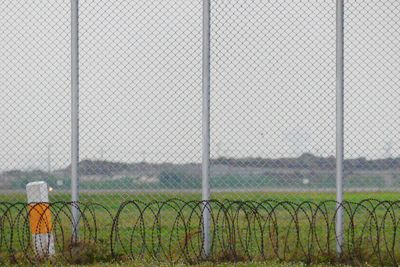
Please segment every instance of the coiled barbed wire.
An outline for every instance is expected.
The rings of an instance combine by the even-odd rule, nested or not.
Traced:
[[[366,199],[359,202],[344,201],[341,205],[329,200],[320,202],[305,201],[300,203],[267,199],[263,201],[185,201],[178,198],[164,201],[143,202],[138,200],[124,202],[118,207],[107,207],[97,203],[56,202],[50,203],[18,203],[0,202],[0,263],[37,263],[49,261],[57,261],[75,263],[85,263],[118,260],[140,260],[179,263],[196,263],[204,260],[220,262],[257,261],[279,260],[284,261],[300,261],[308,263],[333,262],[343,262],[353,264],[391,265],[396,267],[400,262],[400,201],[381,201],[374,199]],[[336,241],[335,226],[338,207],[344,210],[344,238],[343,253],[338,257],[336,253]],[[203,219],[204,209],[208,209],[211,215],[211,254],[205,259],[204,252]],[[51,253],[50,245],[43,241],[43,235],[35,235],[31,223],[31,215],[35,212],[41,216],[35,226],[46,230],[48,237],[54,240],[55,255]],[[72,237],[74,232],[71,208],[78,208],[80,216],[77,242]],[[51,223],[44,218],[46,211],[51,213]]]

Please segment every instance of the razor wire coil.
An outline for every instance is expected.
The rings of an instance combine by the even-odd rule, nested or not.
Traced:
[[[272,200],[254,201],[212,200],[206,203],[202,201],[186,201],[179,199],[171,199],[164,201],[143,202],[136,200],[124,202],[113,211],[98,203],[52,202],[45,206],[51,211],[52,225],[44,225],[54,237],[56,255],[40,255],[36,254],[38,244],[30,231],[30,214],[44,203],[18,203],[4,202],[0,203],[1,218],[0,239],[1,260],[13,263],[37,263],[54,259],[75,263],[88,263],[84,261],[144,260],[153,262],[186,263],[197,263],[204,260],[203,215],[204,208],[209,208],[211,216],[211,256],[205,260],[218,262],[263,261],[273,260],[288,261],[300,261],[308,263],[341,262],[356,264],[367,263],[384,266],[399,264],[399,258],[400,201],[382,201],[374,199],[366,199],[359,202],[344,202],[336,208],[336,201],[313,202],[309,201],[297,202]],[[335,231],[336,213],[339,207],[344,208],[345,240],[342,257],[337,258],[335,245],[336,239]],[[78,208],[80,213],[79,232],[79,239],[77,243],[72,242],[72,207]],[[39,219],[38,227],[43,227],[44,220]]]

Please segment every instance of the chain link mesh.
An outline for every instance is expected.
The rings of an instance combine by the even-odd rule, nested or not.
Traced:
[[[59,175],[59,170],[68,166],[70,161],[70,10],[69,1],[1,1],[0,6],[0,25],[1,33],[0,44],[1,50],[0,59],[0,188],[2,199],[11,200],[16,200],[20,194],[15,194],[19,192],[25,196],[25,187],[28,182],[38,180],[46,180],[52,188],[58,187],[64,190],[70,190],[69,175]]]
[[[335,86],[336,8],[335,1],[286,1],[236,1],[216,0],[211,3],[211,184],[212,198],[257,199],[273,198],[306,199],[334,199],[335,183],[335,146],[336,90]],[[200,199],[201,177],[201,119],[202,1],[121,1],[80,1],[80,182],[81,200],[94,201],[113,206],[131,198],[146,200],[174,198]],[[0,182],[3,199],[25,198],[25,184],[44,179],[51,187],[50,200],[68,200],[70,191],[71,70],[70,1],[43,1],[0,2],[1,48],[0,63]],[[396,191],[400,182],[398,153],[400,142],[397,131],[400,127],[396,116],[399,112],[399,3],[395,1],[362,1],[346,0],[345,5],[345,188],[349,191]],[[397,198],[397,194],[379,194],[373,196]],[[352,200],[371,196],[350,194]]]
[[[114,192],[100,198],[105,201],[113,201],[114,195],[119,194],[119,200],[136,198],[143,193],[146,200],[163,198],[158,194],[163,192],[168,196],[187,191],[199,191],[201,184],[200,174],[201,146],[201,24],[202,20],[201,1],[118,1],[82,1],[80,8],[80,68],[80,114],[81,138],[80,187],[84,193]],[[95,199],[92,193],[90,199]]]
[[[400,99],[400,80],[399,63],[400,55],[398,45],[400,38],[399,25],[400,5],[399,1],[358,1],[350,0],[345,2],[345,130],[345,158],[349,160],[345,166],[345,188],[349,191],[361,190],[374,192],[381,191],[389,192],[398,190],[400,183],[398,154],[400,142],[398,131],[400,125],[398,119]],[[370,194],[371,197],[379,197],[383,193],[379,193],[374,195]]]
[[[213,161],[211,182],[213,190],[260,191],[260,198],[285,196],[275,192],[294,191],[298,192],[309,191],[333,190],[335,186],[335,161],[333,157],[335,148],[335,1],[246,1],[214,1],[212,7],[212,94],[211,99],[212,105],[212,153]],[[231,194],[231,198],[253,197],[255,194]]]

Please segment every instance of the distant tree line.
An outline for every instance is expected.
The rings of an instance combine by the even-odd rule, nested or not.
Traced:
[[[326,157],[318,157],[309,153],[303,153],[300,157],[294,158],[280,158],[276,159],[256,158],[227,158],[223,157],[211,160],[211,164],[219,164],[240,167],[281,168],[300,169],[323,170],[334,170],[336,165],[336,160],[334,156]],[[344,166],[347,171],[356,170],[377,170],[396,169],[400,169],[400,158],[391,158],[368,160],[362,156],[361,158],[347,159],[344,162]]]

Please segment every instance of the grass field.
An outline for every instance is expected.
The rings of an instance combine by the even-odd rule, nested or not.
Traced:
[[[80,193],[80,201],[85,202],[95,202],[110,206],[118,206],[123,202],[129,200],[138,200],[146,202],[153,201],[153,200],[162,201],[174,198],[178,198],[184,200],[201,200],[201,193],[137,193],[133,194],[123,193]],[[227,199],[234,200],[248,200],[261,201],[267,199],[272,199],[282,201],[286,200],[296,202],[306,201],[310,200],[316,202],[327,200],[335,200],[335,193],[315,192],[235,192],[212,193],[212,199],[221,200]],[[345,200],[349,201],[358,202],[362,200],[371,198],[381,200],[386,200],[393,201],[400,200],[400,192],[346,192],[344,196]],[[0,201],[19,202],[26,202],[26,195],[21,193],[14,193],[12,194],[0,194]],[[70,194],[51,192],[50,195],[50,201],[70,201]]]
[[[163,206],[159,210],[160,204],[153,204],[146,208],[146,203],[157,200],[161,202],[173,199],[180,199],[186,201],[199,200],[202,195],[189,193],[127,194],[93,193],[95,194],[81,194],[80,200],[84,203],[98,203],[104,206],[89,205],[87,209],[83,208],[84,219],[80,223],[80,243],[76,248],[69,245],[71,233],[70,205],[52,207],[54,228],[53,232],[56,236],[56,248],[59,261],[64,264],[100,264],[114,261],[115,254],[123,266],[138,266],[158,264],[155,257],[162,262],[174,262],[181,265],[189,258],[194,264],[199,255],[195,253],[201,250],[200,206],[191,206],[177,211],[175,202]],[[204,263],[199,266],[214,266],[217,262],[244,261],[254,262],[251,266],[303,266],[301,262],[320,262],[325,267],[335,260],[335,247],[334,228],[325,226],[326,220],[320,217],[316,218],[314,228],[310,229],[309,211],[299,212],[296,218],[284,207],[277,208],[275,226],[270,226],[268,235],[258,232],[257,220],[249,217],[251,213],[241,206],[232,206],[232,222],[236,224],[232,233],[223,232],[227,222],[218,217],[218,236],[214,241],[213,253],[214,257],[212,263]],[[14,254],[16,262],[26,262],[27,254],[34,255],[33,248],[30,244],[27,215],[17,215],[17,207],[8,212],[14,221],[3,224],[1,240],[2,264],[9,263],[10,253]],[[312,200],[314,204],[334,199],[335,195],[331,193],[278,193],[236,192],[234,193],[213,193],[213,199],[222,201],[226,199],[247,201],[251,203],[268,199],[297,203]],[[367,262],[373,265],[382,265],[379,261],[371,256],[371,234],[347,245],[356,250],[355,255],[350,255],[342,262],[361,265]],[[358,192],[345,194],[346,201],[358,202],[369,199],[397,201],[400,197],[400,193],[384,192],[365,193]],[[361,215],[351,222],[354,226],[353,232],[346,232],[346,238],[356,235],[370,222]],[[116,214],[122,203],[128,200],[134,200],[141,204],[136,207],[132,204],[125,207],[118,218],[118,230],[112,229]],[[0,195],[0,201],[21,202],[23,207],[26,200],[25,195],[21,194]],[[386,255],[389,262],[400,260],[399,253],[391,253],[382,247],[382,258]],[[50,198],[52,202],[61,201],[69,201],[69,194],[51,194]],[[387,234],[383,239],[392,234],[397,225],[388,223],[386,227]],[[226,248],[231,249],[232,243],[236,253],[234,257],[226,255]],[[328,205],[330,219],[335,211],[334,202]],[[319,244],[318,240],[310,239],[311,232],[316,236],[320,236],[324,244]],[[309,248],[304,248],[304,244],[319,247],[318,253]],[[395,237],[392,246],[398,250],[399,237]],[[114,230],[113,249],[114,255],[111,255],[111,234]],[[181,250],[184,242],[190,248],[183,254]],[[385,216],[385,210],[375,212],[379,217]],[[267,245],[260,250],[259,243],[263,239]],[[354,261],[355,257],[365,257],[366,261]],[[313,253],[312,259],[307,257],[308,250]],[[350,224],[348,217],[344,224]],[[262,249],[263,253],[262,259],[259,255]],[[115,263],[109,266],[120,266]],[[298,263],[289,264],[285,261]],[[280,260],[276,261],[278,255]]]
[[[287,263],[272,261],[267,262],[253,262],[239,263],[241,262],[235,264],[236,267],[294,267],[304,267],[308,266],[319,267],[346,267],[349,265],[319,264],[308,265],[304,263]],[[140,262],[131,262],[127,263],[123,263],[105,264],[100,264],[88,265],[94,267],[121,267],[136,266],[138,267],[153,266],[151,265]],[[207,263],[203,263],[195,265],[190,266],[197,267],[227,267],[232,266],[232,263],[209,263],[205,262]],[[162,267],[171,266],[170,264],[157,264],[157,266]],[[178,264],[173,266],[179,267],[188,266],[183,264]]]

